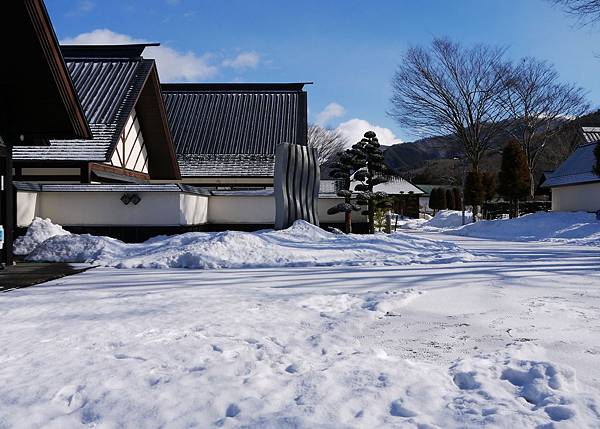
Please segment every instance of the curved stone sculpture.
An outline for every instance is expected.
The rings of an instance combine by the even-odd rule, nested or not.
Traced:
[[[318,158],[314,149],[307,146],[287,143],[282,143],[276,147],[274,182],[274,187],[276,210],[275,229],[284,229],[292,225],[295,220],[302,219],[315,225],[319,225],[317,210],[320,176]]]

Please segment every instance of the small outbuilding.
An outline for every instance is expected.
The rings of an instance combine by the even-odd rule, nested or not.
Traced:
[[[552,211],[581,211],[594,212],[600,209],[600,177],[592,170],[596,162],[594,150],[600,139],[600,127],[582,127],[584,142],[569,158],[558,167],[543,184],[543,187],[550,188],[552,196]]]

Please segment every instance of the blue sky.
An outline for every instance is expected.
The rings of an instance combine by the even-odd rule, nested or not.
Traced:
[[[99,42],[154,41],[162,43],[163,49],[150,52],[157,57],[162,81],[212,81],[281,82],[310,81],[315,84],[308,86],[310,119],[332,127],[342,124],[345,131],[351,135],[368,126],[376,129],[386,144],[399,140],[410,141],[416,137],[411,132],[398,126],[385,113],[389,109],[390,79],[404,50],[411,45],[427,44],[436,36],[446,36],[466,44],[482,42],[508,47],[508,57],[534,56],[554,64],[564,80],[577,83],[589,91],[589,97],[594,106],[600,105],[600,48],[600,28],[574,26],[574,20],[544,0],[391,0],[387,1],[325,0],[317,1],[247,0],[45,0],[59,39],[74,42]]]

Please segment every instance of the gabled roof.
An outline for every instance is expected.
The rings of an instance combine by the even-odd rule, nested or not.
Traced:
[[[582,135],[585,142],[586,143],[595,143],[599,141],[600,141],[600,127],[581,127]]]
[[[180,168],[184,177],[249,176],[273,176],[275,146],[283,142],[306,144],[307,122],[307,111],[306,94],[303,90],[304,83],[241,83],[219,84],[162,84],[162,91]]]
[[[384,192],[390,195],[395,195],[408,194],[421,195],[425,194],[425,192],[406,180],[400,177],[390,177],[387,182],[379,184],[374,186],[374,192]],[[350,187],[353,192],[358,182],[352,182]]]
[[[579,147],[570,157],[557,168],[543,184],[542,187],[553,187],[571,185],[586,183],[596,182],[600,181],[600,177],[593,172],[593,167],[595,163],[594,149],[597,143],[589,143]]]
[[[205,196],[209,196],[210,192],[204,189],[196,187],[180,184],[44,184],[25,182],[13,182],[16,190],[34,192],[114,192],[125,193],[148,192],[180,192]]]
[[[7,137],[14,142],[15,136],[24,135],[26,144],[35,144],[48,138],[89,138],[91,134],[61,54],[56,36],[42,0],[3,1],[0,7],[0,32],[4,41],[3,48],[4,63],[0,70],[0,122],[6,120],[4,124],[0,123],[5,132],[14,134]]]
[[[52,140],[47,147],[24,147],[15,149],[13,158],[17,161],[33,160],[40,161],[93,161],[102,162],[110,160],[120,135],[130,114],[136,108],[149,154],[149,164],[150,177],[158,179],[174,179],[179,178],[172,142],[166,119],[166,113],[160,92],[160,85],[154,60],[141,58],[141,54],[145,45],[117,46],[94,45],[92,46],[63,46],[66,64],[93,134],[93,140]]]

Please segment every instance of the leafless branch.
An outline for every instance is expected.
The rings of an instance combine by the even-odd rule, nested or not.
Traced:
[[[322,164],[326,161],[333,155],[343,151],[348,146],[348,142],[345,136],[338,131],[334,129],[325,128],[315,124],[310,124],[308,128],[308,146],[315,148],[317,152],[319,163]]]
[[[584,26],[596,23],[600,21],[600,0],[549,0],[553,3],[559,6],[569,14],[576,17],[580,25]]]
[[[507,112],[499,106],[498,98],[503,89],[503,74],[507,71],[503,59],[505,49],[482,45],[466,48],[447,39],[435,39],[429,48],[413,47],[407,51],[397,69],[392,81],[392,108],[389,114],[400,124],[431,135],[452,134],[461,142],[466,156],[469,160],[474,170],[478,169],[481,158],[501,129],[500,124]]]
[[[503,83],[506,89],[501,92],[499,99],[500,104],[512,122],[507,128],[512,136],[521,146],[526,155],[529,169],[532,196],[535,189],[534,173],[539,159],[549,141],[562,130],[565,123],[584,114],[590,108],[585,99],[585,90],[573,84],[559,82],[559,76],[553,66],[543,61],[528,57],[522,59],[515,65],[507,66],[508,73],[504,74]]]

